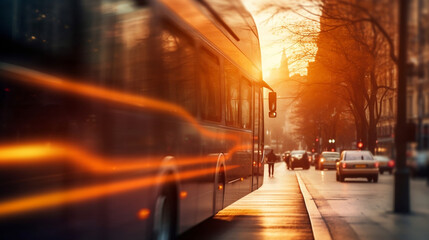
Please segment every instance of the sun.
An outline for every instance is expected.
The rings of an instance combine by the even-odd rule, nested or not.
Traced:
[[[268,79],[271,71],[279,66],[283,51],[285,51],[289,59],[289,65],[290,75],[298,74],[303,75],[307,75],[307,70],[308,62],[314,60],[314,56],[317,51],[317,46],[298,44],[296,35],[286,29],[289,27],[294,27],[294,25],[302,25],[302,23],[308,24],[317,30],[318,24],[294,13],[283,11],[285,12],[274,13],[275,9],[272,8],[262,11],[261,10],[270,0],[247,0],[242,2],[252,15],[258,28],[261,52],[262,68],[264,79]],[[281,2],[282,6],[292,5],[296,5],[296,2],[292,0],[284,0]]]

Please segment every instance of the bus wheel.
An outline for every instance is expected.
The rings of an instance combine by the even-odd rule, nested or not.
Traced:
[[[225,187],[225,174],[224,169],[222,166],[221,169],[219,171],[215,180],[215,187],[214,192],[215,190],[214,198],[215,202],[214,203],[214,214],[215,214],[220,211],[223,207],[224,203]]]
[[[154,220],[154,238],[152,239],[159,240],[167,240],[176,239],[177,219],[177,198],[174,189],[171,187],[166,187],[157,198],[156,202]]]

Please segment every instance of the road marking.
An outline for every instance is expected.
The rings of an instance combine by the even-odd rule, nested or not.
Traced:
[[[313,236],[315,240],[332,240],[329,230],[316,205],[311,195],[308,191],[301,177],[299,172],[295,172],[299,185],[302,194],[304,199],[305,204],[309,217],[310,220],[313,233]]]

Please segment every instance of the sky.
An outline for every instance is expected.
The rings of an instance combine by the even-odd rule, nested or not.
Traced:
[[[308,62],[314,59],[313,57],[308,55],[302,58],[296,56],[300,56],[304,51],[300,45],[296,41],[296,35],[287,30],[283,27],[293,28],[303,23],[315,25],[313,26],[318,29],[318,25],[297,14],[290,11],[283,11],[274,15],[275,9],[271,9],[260,13],[261,8],[266,4],[276,2],[282,7],[297,6],[297,0],[242,0],[243,3],[252,15],[257,25],[260,40],[262,63],[263,75],[265,80],[269,76],[270,72],[273,68],[277,68],[280,64],[282,53],[284,50],[289,58],[289,65],[290,75],[297,74],[306,75]],[[317,50],[317,47],[312,47],[314,54]]]

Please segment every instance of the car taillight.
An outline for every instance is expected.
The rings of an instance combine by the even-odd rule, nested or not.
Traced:
[[[388,163],[388,166],[393,168],[395,165],[395,164],[394,160],[390,160]]]
[[[375,162],[374,165],[375,168],[378,168],[379,166],[379,162]]]
[[[347,165],[344,161],[342,164],[342,168],[346,168]]]

